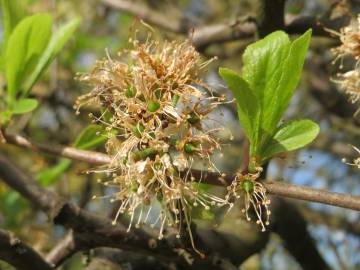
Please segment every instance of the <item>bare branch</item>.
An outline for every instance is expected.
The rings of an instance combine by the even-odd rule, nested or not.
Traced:
[[[280,196],[297,199],[325,204],[346,208],[355,210],[360,211],[360,197],[356,196],[323,190],[317,189],[280,182],[266,181],[263,184],[268,192],[268,193]]]
[[[16,168],[4,155],[0,154],[0,177],[10,186],[17,191],[26,198],[35,206],[41,209],[46,212],[50,212],[52,210],[56,208],[59,203],[60,197],[53,193],[42,188],[34,181],[28,181],[28,177],[21,171]]]
[[[143,4],[139,2],[130,1],[126,0],[125,1],[111,0],[103,0],[102,2],[107,5],[125,12],[130,14],[149,23],[159,27],[165,30],[177,33],[186,33],[187,29],[183,27],[181,22],[181,18],[169,18],[162,13],[154,10]]]
[[[41,255],[17,238],[11,233],[4,230],[0,229],[0,259],[5,261],[17,268],[15,269],[22,270],[36,269],[49,270],[54,269],[54,267],[46,262]]]
[[[268,193],[279,196],[326,204],[346,208],[360,211],[360,197],[351,195],[333,192],[285,183],[277,181],[264,181],[263,183],[268,192]],[[42,151],[47,153],[85,162],[93,164],[102,165],[110,162],[110,156],[98,152],[81,150],[72,147],[52,146],[34,143],[19,135],[14,135],[4,134],[5,139],[10,143],[26,148],[37,151]],[[218,174],[207,172],[202,172],[193,170],[192,173],[195,178],[199,180],[202,175],[202,182],[217,185],[232,183],[233,177],[229,175],[225,177],[223,184]]]
[[[30,141],[24,137],[17,135],[4,135],[6,142],[26,148],[38,152],[43,152],[79,161],[83,161],[88,163],[100,165],[105,164],[110,162],[110,158],[106,155],[99,153],[90,151],[86,151],[78,149],[71,147],[67,147],[55,145],[50,145],[40,144]]]
[[[103,4],[130,14],[162,29],[173,32],[187,35],[192,37],[193,44],[196,48],[200,49],[212,44],[242,39],[253,38],[257,31],[257,26],[255,22],[247,20],[243,21],[239,20],[234,23],[222,23],[197,27],[193,27],[185,22],[183,18],[170,18],[166,15],[157,11],[155,11],[148,6],[135,1],[125,0],[102,0]],[[313,35],[324,36],[330,37],[329,33],[323,30],[323,27],[319,21],[312,17],[301,17],[296,19],[283,29],[290,34],[302,34],[311,27],[313,30]],[[273,13],[268,16],[272,16],[270,21],[275,23],[269,27],[276,30],[276,27],[281,26],[282,19],[281,15],[277,16],[273,16],[273,14],[277,14],[282,9],[273,8]],[[276,0],[282,5],[283,5],[284,0]],[[271,1],[270,8],[274,4]]]
[[[242,22],[237,20],[234,24],[217,24],[213,25],[196,27],[193,31],[193,35],[191,37],[192,43],[194,47],[198,48],[203,48],[211,44],[221,43],[240,39],[244,39],[253,38],[256,32],[256,23],[249,21]]]
[[[141,229],[134,228],[130,232],[121,224],[114,225],[108,218],[96,215],[82,209],[58,195],[39,186],[34,180],[27,176],[9,161],[4,156],[0,154],[0,178],[7,184],[48,214],[55,224],[61,225],[68,229],[72,229],[73,235],[65,240],[54,250],[48,255],[48,260],[56,264],[58,264],[76,252],[87,250],[97,247],[110,247],[125,250],[130,250],[146,256],[151,256],[160,260],[164,263],[178,263],[183,269],[187,269],[188,265],[183,256],[179,256],[179,248],[183,249],[175,235],[166,239],[166,241],[161,241],[154,238],[152,234]],[[195,256],[195,264],[199,263],[207,269],[220,269],[212,259],[212,253],[210,252],[205,260],[199,258]],[[214,248],[216,253],[216,247],[221,246],[217,241],[222,241],[223,238],[220,232]],[[206,246],[208,249],[211,245]]]

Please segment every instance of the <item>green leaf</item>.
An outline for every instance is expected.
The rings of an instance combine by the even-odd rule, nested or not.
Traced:
[[[38,80],[42,74],[56,57],[60,52],[66,43],[71,37],[81,22],[80,18],[76,18],[67,23],[63,25],[53,34],[49,43],[46,49],[39,60],[34,70],[29,77],[24,86],[24,95],[26,95]]]
[[[276,31],[262,39],[248,46],[243,56],[243,61],[244,65],[241,74],[244,80],[248,83],[250,88],[258,99],[261,108],[260,119],[260,126],[259,131],[262,137],[256,142],[258,145],[252,147],[254,154],[261,155],[261,145],[266,145],[272,137],[279,122],[289,104],[298,83],[311,36],[311,29],[299,38],[293,42],[290,41],[287,34],[281,31]]]
[[[48,14],[42,13],[27,17],[20,22],[15,28],[9,38],[6,53],[6,61],[5,65],[6,71],[6,77],[8,96],[8,102],[11,104],[15,99],[17,93],[21,87],[21,85],[26,79],[30,72],[33,71],[36,65],[48,43],[51,35],[52,17]]]
[[[77,138],[73,146],[80,149],[84,149],[84,150],[92,148],[99,145],[99,144],[104,143],[107,139],[108,138],[104,135],[104,131],[102,127],[98,125],[90,125],[84,129]]]
[[[9,37],[11,33],[20,20],[25,16],[25,7],[27,1],[21,0],[1,0],[2,20],[3,31],[2,35],[1,54],[0,69],[3,69],[5,53]]]
[[[37,174],[36,178],[39,183],[43,186],[48,186],[54,183],[63,173],[69,169],[72,163],[72,161],[68,159],[61,159],[56,165],[43,169]]]
[[[264,129],[268,128],[270,133],[275,128],[288,107],[292,97],[300,79],[301,74],[306,54],[309,46],[311,35],[311,29],[304,34],[293,42],[290,47],[289,55],[283,65],[282,70],[282,75],[279,82],[277,82],[278,86],[274,92],[274,99],[270,96],[267,98],[265,107],[264,108],[264,114],[268,117],[265,125]],[[272,107],[276,107],[276,109],[271,109]]]
[[[79,135],[75,141],[73,145],[74,147],[85,150],[93,148],[103,143],[107,140],[107,137],[103,135],[104,131],[102,127],[98,125],[90,125],[84,129]],[[72,164],[72,160],[66,159],[61,159],[58,163],[52,167],[41,170],[36,177],[42,186],[47,186],[52,184],[58,180],[60,176],[70,168]]]
[[[313,121],[304,119],[305,120],[294,120],[280,126],[277,130],[274,136],[270,142],[266,147],[262,153],[262,160],[264,161],[272,157],[277,154],[290,151],[295,150],[304,146],[308,144],[314,140],[317,136],[319,132],[319,126],[315,123]]]
[[[257,96],[250,88],[248,83],[243,79],[239,75],[239,74],[229,69],[224,68],[220,68],[219,73],[228,86],[232,91],[236,99],[239,119],[241,125],[252,146],[257,146],[258,135],[259,135],[260,107]]]
[[[13,114],[22,114],[30,112],[34,110],[38,105],[38,101],[34,99],[26,98],[25,99],[21,99],[17,100],[13,104],[10,109],[10,112]]]

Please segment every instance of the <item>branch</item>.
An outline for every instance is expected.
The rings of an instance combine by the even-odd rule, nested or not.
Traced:
[[[120,0],[101,0],[104,4],[111,7],[125,12],[131,15],[147,22],[153,25],[161,28],[168,31],[178,33],[187,33],[187,28],[181,23],[182,19],[180,18],[169,18],[163,15],[164,13],[154,10],[143,4],[139,2],[130,1],[126,0],[124,1]]]
[[[56,145],[48,145],[36,143],[29,140],[24,137],[17,135],[4,135],[6,142],[32,150],[38,152],[44,152],[50,154],[67,158],[74,160],[81,161],[93,164],[100,165],[105,164],[110,162],[110,158],[106,155],[101,153],[90,151],[86,151],[78,149],[71,147],[67,147]]]
[[[310,188],[308,187],[295,185],[281,182],[266,181],[262,183],[268,192],[268,193],[280,196],[297,199],[314,202],[346,208],[355,210],[360,211],[360,197],[358,196],[351,195],[334,192],[330,192],[325,190]]]
[[[34,181],[28,181],[28,177],[21,171],[16,168],[4,155],[0,154],[0,177],[10,186],[17,191],[26,198],[36,207],[50,214],[51,211],[57,207],[60,203],[60,197],[54,193],[46,190],[42,188]]]
[[[284,14],[285,0],[274,0],[270,1],[264,0],[260,0],[258,4],[258,10],[257,14],[258,20],[257,19],[259,36],[264,37],[272,32],[280,29],[284,29]]]
[[[22,242],[11,233],[4,230],[0,229],[0,259],[7,262],[19,270],[25,270],[34,269],[49,270],[54,269],[52,265],[48,264],[42,257],[42,256],[26,244]]]
[[[264,181],[263,184],[269,194],[308,201],[321,203],[360,211],[360,196],[351,195],[333,192],[285,183],[277,181]],[[65,147],[58,145],[50,146],[42,144],[34,143],[19,135],[10,135],[4,133],[4,137],[9,143],[23,147],[35,151],[40,151],[51,154],[89,163],[99,165],[103,165],[108,163],[112,160],[108,155],[93,151],[80,150],[72,147]],[[219,185],[233,182],[233,177],[229,175],[224,178],[225,182],[219,181],[219,175],[215,173],[197,171],[193,169],[192,173],[195,178],[200,179],[201,175],[204,183]]]
[[[82,209],[58,195],[39,186],[37,182],[26,175],[12,164],[6,157],[0,154],[0,178],[8,185],[17,191],[23,196],[28,199],[35,205],[47,213],[55,224],[61,225],[68,229],[72,229],[73,235],[67,236],[65,240],[60,243],[57,248],[48,255],[48,261],[58,264],[62,262],[73,254],[79,251],[83,251],[98,247],[109,247],[132,251],[145,256],[150,256],[158,259],[164,263],[177,263],[181,269],[187,269],[190,267],[183,256],[179,256],[179,249],[185,249],[179,243],[175,236],[167,238],[164,242],[156,240],[151,233],[141,229],[133,229],[129,232],[122,224],[113,225],[111,220],[105,217],[99,216]],[[212,249],[205,260],[201,259],[194,255],[194,265],[199,264],[203,266],[207,269],[220,269],[215,264],[218,262],[212,260],[213,254],[219,246],[228,245],[228,243],[223,243],[223,234],[219,232],[219,237],[213,239],[213,243],[205,247]],[[38,269],[47,269],[45,268],[35,268]]]
[[[148,6],[135,1],[123,0],[101,0],[105,5],[124,12],[136,17],[156,26],[168,31],[187,35],[191,37],[194,46],[200,50],[205,47],[212,44],[250,38],[254,37],[257,31],[257,26],[255,22],[247,20],[243,21],[239,20],[234,23],[222,23],[206,26],[194,27],[185,22],[183,18],[176,18],[170,17],[158,11],[153,10]],[[313,35],[324,36],[330,37],[329,33],[323,30],[323,27],[319,21],[312,17],[300,17],[284,27],[285,31],[291,34],[302,34],[311,27],[313,30]],[[271,17],[270,21],[274,21],[274,23],[271,27],[279,26],[278,20],[279,16],[275,17]],[[278,10],[274,10],[274,14],[278,14]],[[277,2],[284,2],[284,0],[277,0]]]

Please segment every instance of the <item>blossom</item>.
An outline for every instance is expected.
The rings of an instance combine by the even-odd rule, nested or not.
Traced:
[[[225,98],[213,96],[211,90],[199,77],[199,73],[209,62],[202,62],[200,56],[187,40],[181,43],[173,42],[159,43],[148,38],[145,43],[130,39],[131,49],[120,51],[118,59],[112,59],[109,55],[102,61],[98,61],[90,73],[78,76],[80,80],[91,84],[92,91],[78,98],[75,106],[77,110],[86,105],[93,104],[99,107],[99,113],[90,115],[93,121],[104,126],[108,137],[106,149],[111,158],[111,162],[105,168],[93,170],[111,173],[112,177],[107,184],[115,186],[118,190],[112,197],[111,201],[120,201],[120,206],[114,220],[115,224],[120,214],[130,214],[129,231],[134,224],[137,227],[146,222],[159,228],[159,239],[163,239],[165,227],[174,227],[179,238],[185,224],[193,247],[196,251],[190,226],[192,206],[201,206],[208,210],[212,206],[224,206],[226,201],[197,188],[194,182],[203,180],[192,177],[191,169],[196,159],[206,163],[209,170],[218,171],[211,159],[213,153],[221,147],[214,135],[220,129],[208,129],[204,122],[210,114]],[[154,221],[150,222],[150,216],[155,214],[154,201],[162,206]]]
[[[349,25],[343,28],[338,32],[332,30],[326,29],[331,33],[340,37],[341,45],[337,47],[332,49],[332,51],[336,56],[333,62],[334,64],[340,57],[341,61],[340,69],[342,69],[342,62],[344,56],[348,56],[353,57],[356,63],[353,69],[347,72],[338,74],[338,78],[332,80],[339,85],[341,90],[348,94],[351,102],[354,103],[358,101],[360,97],[360,86],[359,82],[360,76],[359,64],[360,56],[360,16],[359,14],[357,20],[352,20]]]
[[[350,24],[347,26],[340,29],[340,33],[329,29],[326,30],[333,34],[337,36],[339,36],[340,42],[341,40],[341,45],[337,47],[332,49],[332,52],[336,55],[336,59],[334,61],[345,56],[351,56],[358,60],[360,59],[360,16],[359,14],[357,19],[355,19],[351,20]]]
[[[359,100],[360,96],[360,72],[359,68],[354,70],[348,71],[349,72],[339,74],[337,79],[333,79],[334,82],[338,83],[341,89],[345,91],[345,93],[349,95],[349,100],[353,103],[357,102]]]
[[[256,223],[262,226],[262,231],[266,230],[266,226],[270,224],[269,221],[271,212],[269,209],[270,201],[266,195],[266,190],[263,186],[258,180],[259,176],[262,171],[262,168],[258,166],[255,166],[252,171],[244,174],[239,172],[237,173],[235,178],[231,185],[227,187],[228,193],[225,198],[229,201],[235,199],[239,199],[243,198],[244,206],[241,210],[245,215],[247,220],[251,222],[251,218],[249,214],[250,209],[254,210],[256,217]],[[230,203],[230,206],[233,206],[233,203]]]

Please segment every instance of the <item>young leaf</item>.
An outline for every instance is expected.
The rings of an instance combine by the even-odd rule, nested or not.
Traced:
[[[270,97],[266,100],[266,104],[264,108],[264,114],[267,116],[264,120],[264,129],[270,132],[276,127],[281,118],[285,112],[290,102],[299,81],[303,67],[304,62],[307,51],[309,46],[311,35],[311,29],[304,34],[300,37],[291,43],[290,50],[285,62],[283,63],[282,70],[282,75],[280,79],[277,83],[277,88],[273,91],[274,97]],[[277,109],[270,109],[275,108]]]
[[[7,88],[8,94],[8,102],[12,104],[21,86],[21,84],[26,78],[30,71],[34,69],[40,57],[48,43],[51,35],[52,19],[49,14],[42,13],[27,17],[20,22],[15,28],[9,38],[6,53],[6,64],[5,62]]]
[[[272,157],[277,154],[294,150],[302,147],[310,143],[315,139],[319,132],[319,126],[315,123],[313,121],[304,119],[305,120],[295,120],[285,124],[281,125],[277,130],[274,136],[268,145],[267,144],[262,152],[262,160],[264,161]]]
[[[28,98],[23,98],[25,99],[20,99],[15,101],[11,107],[10,110],[12,114],[21,114],[30,112],[34,110],[38,105],[38,104],[37,100]]]
[[[107,137],[102,135],[104,131],[102,127],[98,125],[90,125],[84,129],[79,135],[75,141],[76,142],[72,145],[75,147],[80,149],[84,149],[84,150],[92,148],[100,144],[105,142],[107,139]]]
[[[2,36],[0,69],[2,70],[3,68],[6,49],[9,37],[12,31],[18,23],[25,15],[25,11],[24,7],[25,7],[27,1],[21,0],[1,0],[2,20],[3,32]]]
[[[243,57],[244,64],[241,75],[247,82],[259,100],[261,110],[260,129],[262,139],[257,143],[267,144],[273,135],[277,125],[289,104],[291,98],[298,83],[300,76],[305,56],[309,43],[311,35],[311,29],[302,36],[293,42],[290,41],[286,33],[279,31],[273,33],[247,47]],[[255,148],[260,149],[260,146]]]
[[[39,60],[34,70],[29,77],[26,82],[23,88],[23,95],[26,95],[37,81],[42,74],[55,58],[58,55],[65,44],[71,37],[81,22],[80,18],[76,18],[67,23],[59,28],[52,36],[50,41],[46,49]]]
[[[220,68],[219,73],[228,86],[232,91],[236,99],[239,119],[241,125],[252,146],[256,146],[257,144],[259,130],[260,112],[260,108],[257,96],[255,94],[250,88],[248,83],[243,79],[235,72],[229,69],[225,68]],[[252,151],[251,152],[255,151],[255,149]]]

